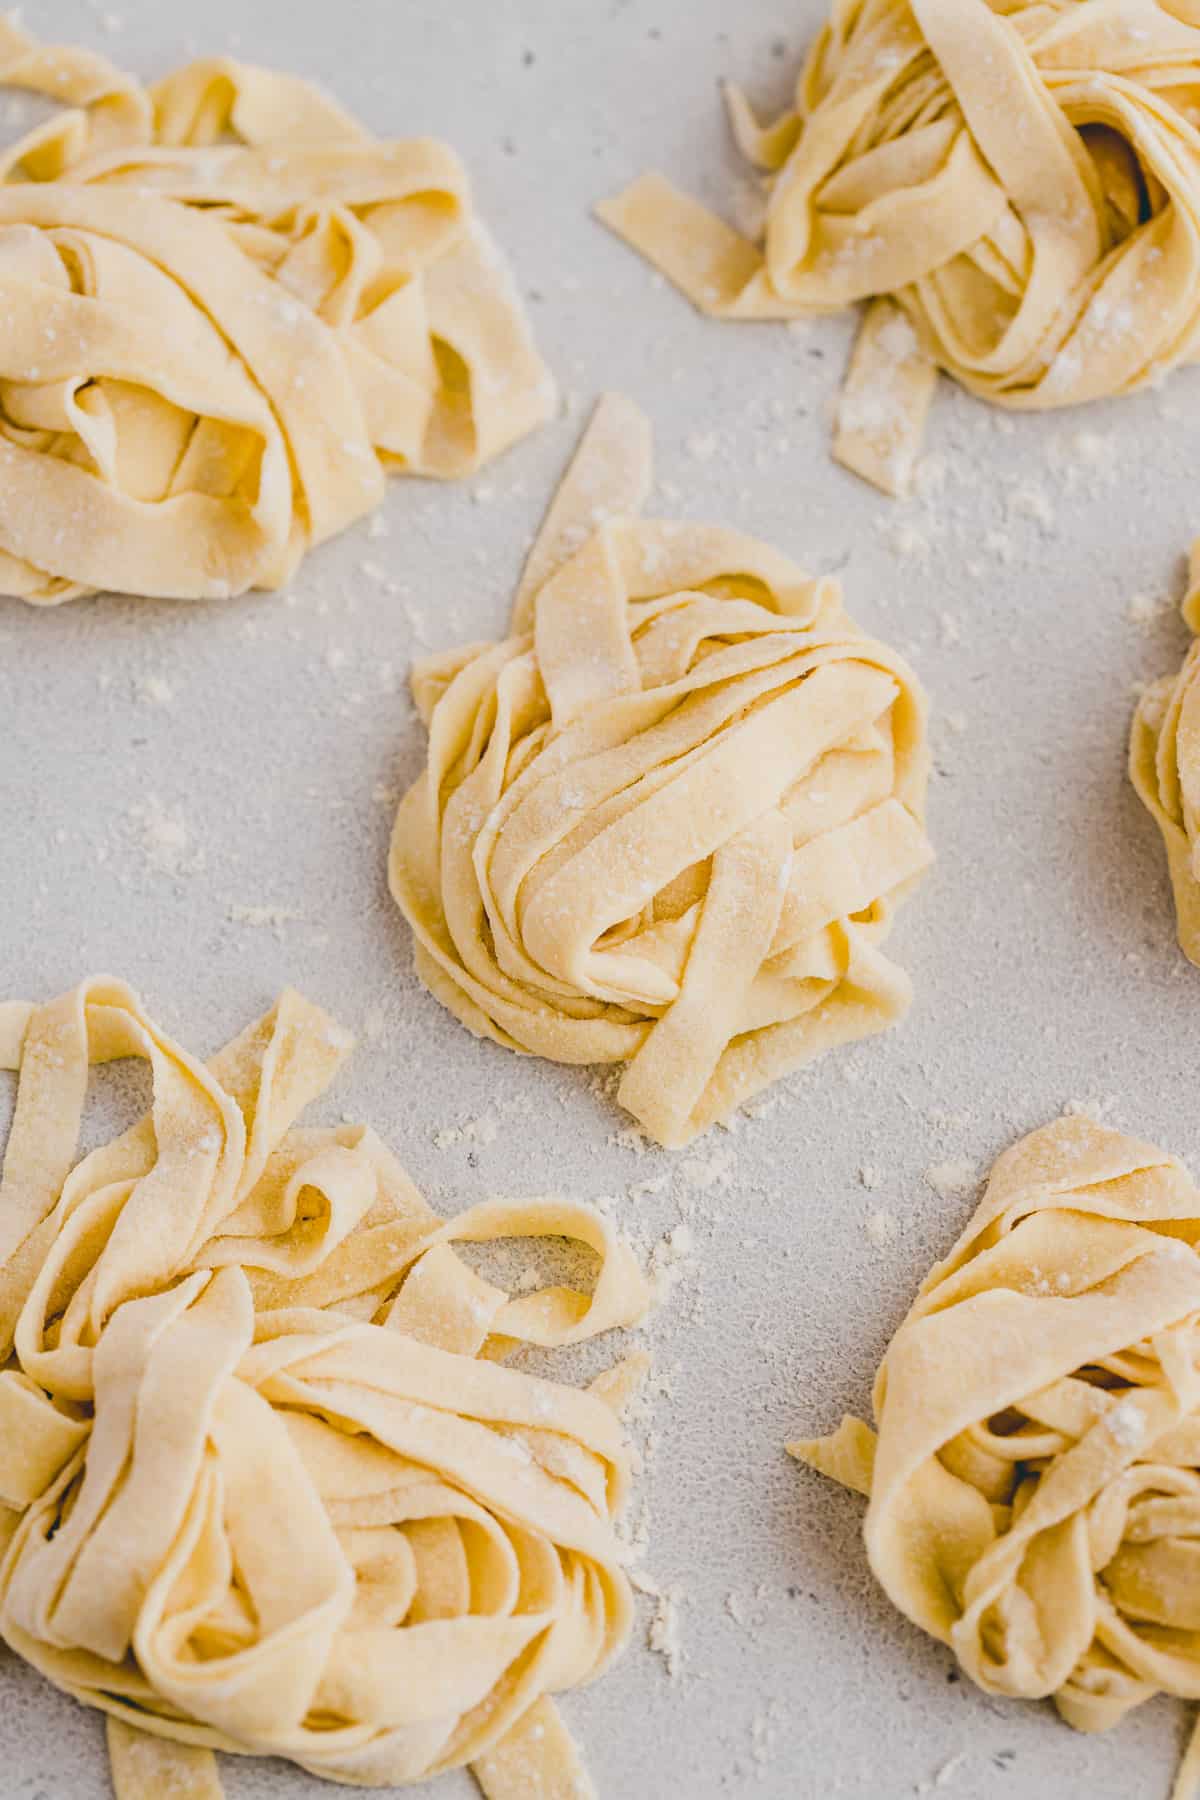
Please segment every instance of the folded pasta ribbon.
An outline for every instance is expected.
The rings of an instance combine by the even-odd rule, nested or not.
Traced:
[[[1177,674],[1161,678],[1144,690],[1134,714],[1128,766],[1135,790],[1158,824],[1165,846],[1174,896],[1179,942],[1188,959],[1200,966],[1200,675],[1200,640],[1195,638]],[[1190,588],[1183,606],[1183,617],[1193,632],[1200,631],[1200,542],[1192,550]]]
[[[1180,1164],[1148,1145],[1075,1116],[1032,1133],[999,1158],[977,1212],[948,1256],[932,1270],[884,1356],[874,1387],[877,1434],[850,1418],[832,1437],[789,1445],[799,1459],[870,1496],[864,1535],[873,1572],[898,1609],[953,1650],[965,1671],[987,1692],[1022,1699],[1053,1697],[1064,1719],[1082,1731],[1102,1731],[1157,1692],[1200,1699],[1200,1597],[1195,1550],[1200,1522],[1200,1193]],[[1200,1787],[1200,1734],[1175,1787],[1176,1800],[1193,1800]]]
[[[352,1040],[293,991],[205,1066],[160,1032],[123,984],[98,978],[46,1006],[0,1005],[0,1065],[21,1072],[0,1189],[0,1634],[59,1688],[106,1713],[116,1800],[220,1796],[214,1750],[286,1757],[318,1775],[362,1786],[396,1786],[469,1764],[490,1800],[516,1800],[533,1790],[584,1800],[594,1792],[549,1696],[598,1675],[624,1644],[632,1603],[614,1528],[631,1467],[615,1411],[639,1372],[634,1357],[584,1391],[501,1366],[517,1345],[564,1346],[640,1318],[649,1295],[632,1253],[591,1209],[563,1202],[486,1202],[447,1222],[430,1210],[380,1140],[366,1128],[304,1129],[294,1121],[334,1075]],[[548,1234],[574,1239],[600,1259],[593,1293],[554,1284],[512,1296],[461,1260],[453,1245]],[[92,1065],[128,1055],[146,1059],[154,1079],[151,1114],[80,1160],[76,1143]]]
[[[67,109],[0,155],[0,592],[49,605],[98,589],[183,599],[220,597],[285,582],[306,550],[353,523],[380,502],[387,468],[448,477],[470,471],[547,418],[554,388],[534,349],[514,286],[473,210],[464,170],[451,150],[431,139],[379,143],[312,84],[224,59],[193,64],[148,90],[92,52],[41,46],[8,17],[0,20],[0,80],[65,102]]]
[[[767,173],[770,191],[762,243],[755,245],[654,174],[598,207],[599,217],[659,267],[701,310],[728,318],[790,318],[870,302],[843,399],[835,456],[888,493],[908,486],[937,367],[995,404],[1016,409],[1055,408],[1127,392],[1196,357],[1200,342],[1200,14],[1192,0],[838,0],[803,64],[792,109],[762,129],[737,89],[727,96],[735,135],[744,154]]]
[[[509,639],[437,656],[415,669],[414,691],[429,732],[428,766],[399,808],[389,861],[392,891],[415,933],[417,970],[433,994],[479,1036],[563,1063],[628,1063],[617,1095],[651,1137],[681,1145],[784,1073],[828,1048],[884,1029],[907,1010],[909,982],[880,952],[897,906],[932,857],[922,824],[927,766],[924,697],[905,663],[846,619],[836,582],[811,579],[780,553],[729,529],[635,520],[650,479],[649,426],[627,400],[603,400],[548,515],[519,587]]]

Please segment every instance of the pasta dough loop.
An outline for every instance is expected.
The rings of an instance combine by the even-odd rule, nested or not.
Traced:
[[[937,366],[995,405],[1016,409],[1056,408],[1132,391],[1200,353],[1200,9],[1187,0],[839,0],[804,61],[792,109],[762,128],[736,88],[727,97],[739,148],[770,180],[764,239],[758,247],[653,174],[598,207],[599,216],[661,269],[703,311],[726,318],[791,318],[871,301],[843,402],[835,456],[889,493],[906,490]]]
[[[534,347],[515,287],[472,207],[466,175],[455,154],[433,139],[378,142],[311,83],[223,59],[192,64],[149,89],[90,51],[42,47],[8,17],[0,20],[0,80],[67,102],[68,109],[0,155],[0,592],[48,606],[100,589],[174,599],[218,598],[286,583],[305,551],[357,521],[381,501],[388,468],[447,478],[469,472],[547,419],[555,389]]]
[[[1175,904],[1179,942],[1188,959],[1200,966],[1200,686],[1200,639],[1194,639],[1178,673],[1151,684],[1140,697],[1132,727],[1129,757],[1130,778],[1138,795],[1157,823],[1165,845]],[[1192,550],[1190,587],[1183,606],[1183,617],[1193,632],[1200,631],[1200,540]]]
[[[470,1764],[490,1800],[517,1800],[530,1789],[585,1800],[594,1792],[548,1696],[598,1675],[624,1645],[632,1600],[613,1523],[628,1489],[631,1463],[615,1411],[645,1358],[599,1379],[591,1393],[500,1365],[516,1345],[567,1346],[642,1317],[650,1294],[631,1251],[592,1209],[566,1202],[484,1202],[448,1222],[431,1211],[382,1142],[366,1127],[302,1128],[296,1118],[333,1078],[353,1040],[292,990],[205,1067],[164,1034],[122,983],[98,977],[45,1006],[0,1005],[0,1067],[19,1069],[17,1100],[0,1183],[0,1634],[58,1687],[107,1714],[116,1800],[158,1800],[165,1791],[220,1797],[214,1751],[283,1756],[328,1779],[377,1788],[419,1781]],[[453,1246],[549,1234],[575,1240],[599,1260],[592,1294],[555,1284],[511,1295],[469,1267]],[[77,1137],[92,1065],[129,1055],[147,1059],[154,1080],[152,1113],[121,1136],[78,1160]]]
[[[508,639],[436,656],[414,670],[413,690],[429,731],[428,767],[399,807],[389,860],[392,891],[416,935],[416,969],[432,993],[477,1035],[566,1064],[628,1063],[617,1096],[653,1139],[680,1146],[789,1070],[828,1048],[884,1029],[907,1010],[909,981],[880,951],[898,905],[932,857],[922,824],[928,759],[923,694],[906,664],[847,620],[835,581],[813,579],[771,548],[725,528],[634,520],[650,478],[649,425],[629,401],[610,395],[600,406],[527,562]]]
[[[800,1460],[871,1496],[863,1533],[872,1570],[894,1605],[951,1649],[973,1681],[990,1693],[1029,1700],[1052,1696],[1066,1722],[1084,1731],[1105,1730],[1157,1692],[1200,1699],[1200,1619],[1194,1546],[1200,1519],[1200,1193],[1181,1164],[1147,1144],[1081,1117],[1065,1117],[1026,1137],[999,1158],[977,1211],[948,1256],[931,1271],[883,1358],[873,1392],[878,1435],[849,1418],[832,1437],[788,1445]],[[1175,1793],[1190,1800],[1197,1790],[1193,1749]]]

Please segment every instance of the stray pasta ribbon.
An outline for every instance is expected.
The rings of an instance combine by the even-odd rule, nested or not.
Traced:
[[[1014,409],[1056,408],[1129,392],[1200,354],[1200,7],[1190,0],[838,0],[800,71],[794,107],[761,128],[739,90],[727,92],[732,126],[740,148],[768,176],[769,194],[762,243],[754,244],[653,173],[598,207],[598,215],[707,313],[731,319],[791,318],[870,302],[844,391],[834,452],[839,460],[889,494],[907,491],[938,367],[986,400]]]
[[[505,642],[470,645],[417,665],[412,688],[429,733],[428,767],[400,805],[390,855],[391,890],[416,935],[416,969],[431,992],[478,1036],[565,1064],[627,1063],[617,1096],[647,1134],[666,1146],[682,1145],[788,1071],[831,1047],[884,1030],[908,1009],[910,984],[880,950],[900,902],[932,859],[923,824],[928,761],[923,694],[904,662],[846,618],[836,581],[811,578],[779,552],[727,528],[636,519],[650,482],[650,426],[630,401],[611,395],[601,403],[529,556]]]
[[[870,1497],[864,1535],[872,1571],[894,1604],[914,1623],[952,1648],[965,1672],[988,1693],[1019,1699],[1053,1698],[1065,1721],[1083,1731],[1103,1731],[1157,1693],[1200,1698],[1200,1597],[1194,1548],[1200,1529],[1200,1193],[1181,1164],[1149,1145],[1081,1117],[1065,1117],[1021,1140],[998,1159],[978,1210],[947,1257],[932,1270],[886,1352],[874,1385],[876,1432],[851,1417],[830,1437],[788,1445],[798,1459]],[[1200,1791],[1200,1732],[1196,1733],[1174,1791],[1175,1800],[1193,1800]]]
[[[547,419],[555,389],[535,350],[513,282],[473,209],[464,169],[452,151],[433,139],[378,142],[318,88],[300,79],[223,59],[194,63],[148,89],[91,51],[41,46],[7,16],[0,20],[0,82],[54,98],[68,108],[0,153],[0,592],[48,606],[100,589],[167,599],[219,598],[286,583],[307,550],[352,524],[381,502],[388,468],[447,478],[471,471]]]
[[[1133,720],[1129,758],[1130,777],[1138,795],[1157,823],[1165,845],[1175,904],[1179,942],[1188,959],[1200,966],[1200,639],[1195,637],[1179,672],[1152,683],[1141,696]],[[1200,630],[1200,539],[1192,549],[1190,590],[1183,604],[1183,617],[1194,633]]]
[[[116,1800],[220,1799],[215,1750],[284,1757],[325,1778],[368,1787],[407,1784],[468,1764],[489,1800],[518,1800],[533,1790],[585,1800],[594,1792],[549,1696],[597,1676],[624,1645],[632,1606],[613,1523],[630,1483],[630,1459],[615,1411],[646,1360],[633,1357],[584,1390],[501,1366],[513,1348],[574,1344],[643,1316],[649,1292],[631,1252],[591,1209],[566,1202],[486,1202],[447,1222],[431,1211],[374,1132],[359,1126],[311,1130],[295,1123],[349,1053],[351,1037],[292,990],[205,1066],[164,1035],[122,983],[99,977],[46,1005],[0,1004],[0,1066],[20,1072],[0,1191],[0,1635],[59,1688],[106,1714]],[[575,1239],[599,1260],[592,1294],[557,1284],[511,1295],[467,1265],[453,1246],[546,1235]],[[92,1064],[143,1057],[153,1074],[153,1110],[139,1125],[80,1159],[76,1143]]]

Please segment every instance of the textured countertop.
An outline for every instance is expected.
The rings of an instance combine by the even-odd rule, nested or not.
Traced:
[[[1125,403],[1012,422],[943,386],[927,441],[936,491],[925,502],[889,503],[829,462],[828,423],[852,324],[726,327],[702,320],[589,217],[589,204],[652,165],[735,217],[751,196],[722,124],[716,82],[733,75],[769,106],[782,99],[822,0],[253,0],[113,0],[113,8],[44,0],[28,16],[42,36],[96,45],[149,77],[195,54],[233,53],[321,78],[380,135],[441,135],[463,153],[568,401],[567,414],[466,486],[392,483],[382,541],[359,529],[310,558],[285,596],[194,606],[97,599],[40,612],[0,601],[0,994],[44,998],[94,970],[125,976],[190,1048],[213,1050],[292,981],[362,1035],[357,1057],[315,1116],[369,1120],[446,1212],[496,1192],[602,1197],[647,1251],[675,1230],[672,1297],[651,1328],[656,1404],[642,1477],[647,1572],[667,1594],[652,1649],[650,1600],[632,1651],[607,1679],[564,1703],[605,1800],[885,1799],[934,1790],[952,1800],[1165,1797],[1185,1726],[1181,1708],[1156,1702],[1103,1741],[1074,1736],[1047,1706],[997,1703],[956,1678],[951,1656],[905,1623],[872,1585],[860,1547],[861,1503],[788,1462],[782,1443],[866,1405],[874,1366],[917,1281],[970,1213],[973,1179],[1011,1139],[1077,1101],[1200,1164],[1200,977],[1178,955],[1157,834],[1123,778],[1134,683],[1179,664],[1186,636],[1170,604],[1200,511],[1194,450],[1200,371]],[[788,1082],[759,1116],[678,1156],[636,1150],[595,1080],[475,1043],[418,986],[383,871],[395,797],[421,760],[422,735],[402,682],[413,651],[501,632],[524,547],[597,391],[631,393],[655,421],[660,514],[730,521],[844,581],[852,614],[909,654],[934,696],[931,826],[940,859],[891,939],[918,992],[909,1022]],[[97,1800],[108,1792],[100,1724],[7,1657],[0,1666],[0,1796]],[[225,1764],[230,1800],[329,1792],[281,1764]],[[461,1774],[428,1788],[449,1800],[473,1790]],[[128,1116],[142,1090],[127,1080],[110,1104]]]

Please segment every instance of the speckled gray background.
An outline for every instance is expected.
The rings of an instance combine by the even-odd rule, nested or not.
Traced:
[[[987,1165],[1008,1140],[1076,1101],[1199,1162],[1200,981],[1176,952],[1156,834],[1122,777],[1133,684],[1179,662],[1184,629],[1154,602],[1178,594],[1181,554],[1200,521],[1194,422],[1200,372],[1122,405],[1010,424],[947,389],[938,398],[928,447],[941,491],[897,509],[828,462],[827,415],[850,337],[848,320],[800,332],[705,323],[588,217],[589,202],[654,164],[715,205],[745,209],[748,196],[718,113],[717,79],[732,74],[767,103],[782,99],[820,0],[113,0],[113,7],[48,0],[26,12],[42,35],[101,46],[149,77],[194,54],[227,51],[320,77],[380,133],[444,135],[469,161],[483,210],[513,261],[571,413],[464,488],[393,484],[385,540],[357,531],[308,561],[288,594],[204,607],[99,600],[42,612],[0,602],[0,993],[42,997],[97,969],[124,975],[190,1046],[214,1049],[292,980],[364,1034],[360,1051],[323,1111],[370,1119],[446,1211],[496,1191],[602,1196],[647,1248],[687,1222],[672,1303],[651,1330],[660,1390],[645,1477],[649,1576],[675,1595],[677,1667],[639,1640],[610,1678],[564,1703],[606,1800],[712,1800],[724,1794],[878,1800],[934,1790],[956,1800],[1156,1799],[1166,1793],[1185,1722],[1173,1705],[1151,1705],[1103,1742],[1074,1736],[1048,1708],[995,1703],[954,1678],[950,1657],[895,1616],[868,1578],[857,1537],[861,1504],[787,1462],[783,1440],[866,1404],[872,1369],[917,1279],[956,1233],[971,1203],[925,1181],[931,1165]],[[935,697],[932,821],[941,864],[901,918],[893,949],[914,974],[919,1001],[900,1032],[832,1058],[789,1084],[766,1114],[704,1142],[690,1161],[624,1147],[620,1118],[582,1073],[552,1070],[473,1042],[418,989],[383,876],[392,805],[422,746],[401,679],[414,649],[501,630],[524,546],[594,394],[623,387],[655,418],[661,512],[728,520],[845,579],[853,613],[911,654]],[[99,1725],[8,1659],[0,1667],[0,1796],[92,1800],[108,1792]],[[329,1791],[281,1765],[226,1765],[231,1800]],[[899,1227],[881,1248],[865,1226],[881,1210]],[[471,1789],[461,1775],[436,1786],[448,1800]]]

